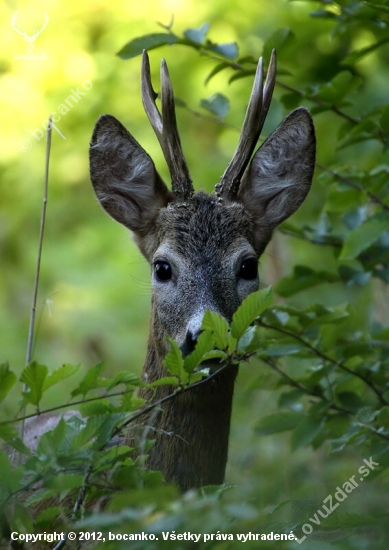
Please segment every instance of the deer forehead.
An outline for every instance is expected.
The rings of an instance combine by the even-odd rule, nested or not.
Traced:
[[[199,192],[188,201],[182,205],[174,203],[160,210],[157,222],[157,245],[156,250],[160,250],[162,245],[172,254],[177,253],[184,259],[197,263],[205,258],[218,259],[232,258],[245,248],[254,253],[254,226],[251,214],[240,204],[236,203],[225,205],[218,203],[215,196]]]

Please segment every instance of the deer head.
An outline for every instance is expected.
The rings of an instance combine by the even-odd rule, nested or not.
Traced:
[[[90,148],[91,178],[98,199],[103,207],[112,217],[131,230],[140,249],[153,268],[153,310],[165,335],[176,339],[180,346],[194,339],[200,330],[201,318],[206,308],[213,309],[230,320],[235,310],[246,295],[258,288],[257,262],[275,228],[301,205],[310,188],[314,168],[315,142],[313,125],[309,112],[302,108],[294,110],[259,149],[248,166],[252,154],[259,137],[270,103],[275,81],[276,61],[273,53],[264,87],[262,59],[258,65],[253,88],[237,150],[215,190],[215,195],[195,194],[182,149],[176,122],[173,92],[165,60],[161,65],[161,84],[162,116],[155,105],[156,94],[151,86],[149,60],[145,51],[142,66],[142,99],[148,117],[160,143],[171,175],[172,191],[168,190],[156,170],[153,161],[120,122],[110,115],[103,115],[96,124]]]
[[[162,362],[168,348],[166,336],[175,339],[185,355],[193,350],[201,328],[202,318],[206,309],[216,311],[229,321],[244,298],[259,287],[258,260],[276,227],[298,209],[310,189],[315,164],[315,136],[312,120],[307,110],[300,108],[293,111],[263,144],[251,159],[269,108],[276,76],[276,56],[273,50],[265,83],[263,79],[262,59],[258,64],[253,87],[237,149],[213,194],[195,193],[183,153],[177,128],[172,88],[165,60],[161,65],[161,114],[155,103],[156,95],[151,84],[148,54],[144,51],[142,66],[142,99],[148,117],[159,141],[171,175],[171,192],[161,179],[150,157],[118,120],[109,115],[102,116],[95,126],[90,148],[90,168],[92,184],[99,202],[109,215],[132,231],[136,242],[152,268],[152,314],[149,344],[143,375],[150,382],[166,374]],[[150,466],[162,469],[167,479],[177,481],[182,488],[223,481],[227,452],[232,395],[236,370],[232,369],[218,381],[217,390],[210,388],[184,395],[167,405],[154,425],[158,428],[157,441],[149,458]],[[168,437],[165,433],[176,434],[177,438]]]

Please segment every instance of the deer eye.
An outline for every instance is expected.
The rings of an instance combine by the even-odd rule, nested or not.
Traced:
[[[252,280],[257,278],[258,272],[258,263],[256,258],[248,258],[242,262],[238,275],[238,277],[247,280]]]
[[[154,271],[156,278],[160,281],[166,281],[171,279],[172,275],[172,271],[170,266],[167,262],[161,261],[157,261],[154,265]]]

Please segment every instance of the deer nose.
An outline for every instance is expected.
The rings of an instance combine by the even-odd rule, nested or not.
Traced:
[[[180,348],[183,355],[183,357],[185,357],[191,353],[193,351],[194,351],[197,340],[202,331],[200,330],[193,332],[189,330],[188,330],[186,334],[185,340],[183,345]]]

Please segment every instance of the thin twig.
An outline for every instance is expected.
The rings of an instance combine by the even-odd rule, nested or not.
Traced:
[[[282,333],[293,338],[302,344],[316,355],[325,361],[330,363],[350,374],[359,378],[367,385],[368,385],[378,398],[381,404],[388,405],[388,403],[380,392],[372,382],[356,371],[354,371],[346,366],[343,361],[337,361],[313,346],[301,336],[287,329],[272,326],[259,319],[255,322],[260,326]]]
[[[32,351],[34,335],[35,321],[36,308],[39,283],[42,252],[44,232],[46,216],[46,211],[48,196],[49,159],[50,159],[52,124],[52,115],[50,115],[46,135],[46,148],[45,165],[44,182],[43,199],[41,215],[39,239],[37,260],[35,278],[34,284],[32,305],[30,317],[29,331],[27,344],[26,361],[26,365],[30,364],[32,357]],[[24,437],[25,422],[22,421],[19,432],[20,437],[23,441]],[[24,382],[23,392],[27,392],[27,386]],[[25,416],[25,405],[22,410],[22,416]],[[19,462],[22,456],[19,454]]]
[[[279,374],[288,381],[290,385],[298,389],[303,393],[310,396],[319,398],[328,404],[330,408],[346,414],[352,414],[352,411],[343,408],[338,406],[334,403],[324,397],[321,393],[310,390],[299,382],[290,377],[290,376],[281,369],[278,366],[272,359],[260,357],[260,361],[261,360],[268,365]]]
[[[356,125],[362,121],[360,119],[354,118],[343,111],[336,106],[328,104],[308,95],[303,92],[292,87],[277,80],[276,81],[276,85],[292,93],[308,100],[320,106],[328,108],[330,110],[340,117]],[[201,53],[206,56],[211,60],[216,61],[220,63],[225,63],[229,67],[236,71],[246,71],[245,67],[242,65],[233,61],[230,61],[224,58],[218,56],[213,53],[209,53],[206,49],[202,49]],[[255,72],[253,69],[253,74]]]
[[[286,90],[294,94],[304,98],[320,106],[327,108],[339,116],[354,124],[360,124],[361,120],[352,117],[335,106],[321,101],[302,92],[292,87],[278,81],[277,80],[276,84]]]
[[[135,385],[133,388],[126,390],[80,400],[70,403],[63,404],[21,417],[14,419],[0,422],[0,426],[2,425],[25,421],[26,420],[35,417],[40,416],[70,407],[72,407],[100,400],[115,397],[119,397],[134,392]],[[203,383],[212,378],[228,365],[225,365],[214,373],[197,382],[196,383],[184,388],[177,386],[177,390],[168,396],[166,397],[173,397],[182,391],[186,391],[198,385],[198,384]],[[161,404],[167,398],[165,397],[162,401],[158,401],[149,406],[149,410]],[[155,388],[144,383],[143,387],[146,389],[153,389]]]
[[[389,211],[389,206],[384,203],[378,196],[371,192],[367,190],[365,190],[362,186],[346,177],[316,162],[316,166],[321,170],[326,172],[330,174],[335,178],[343,182],[357,190],[362,192],[366,192],[366,193],[373,202],[380,205],[385,210]]]
[[[35,323],[35,317],[39,282],[43,242],[46,216],[46,212],[48,197],[48,186],[49,164],[51,144],[52,124],[52,115],[50,115],[46,135],[47,139],[46,144],[45,172],[44,179],[44,189],[42,209],[41,216],[40,229],[36,270],[33,294],[33,299],[30,318],[29,333],[28,338],[26,358],[26,365],[30,364],[32,357],[32,351]]]

